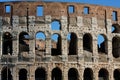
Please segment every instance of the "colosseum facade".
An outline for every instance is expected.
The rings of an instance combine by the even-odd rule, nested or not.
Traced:
[[[120,58],[120,41],[120,8],[116,8],[96,5],[84,4],[79,3],[53,2],[31,1],[29,2],[22,1],[18,2],[0,2],[0,80],[120,80],[120,62],[119,64]],[[98,37],[99,35],[103,37],[104,41],[98,45]],[[53,40],[52,36],[57,35],[57,40]],[[45,36],[43,40],[40,35],[36,35],[39,33]],[[54,23],[57,23],[57,25],[53,26]],[[51,28],[53,27],[58,29]]]

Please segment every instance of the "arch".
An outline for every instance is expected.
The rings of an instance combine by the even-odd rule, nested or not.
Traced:
[[[60,21],[56,20],[53,20],[51,24],[51,30],[61,30],[61,26]]]
[[[86,33],[83,37],[83,49],[88,51],[92,52],[92,36],[88,33]]]
[[[93,80],[93,73],[92,69],[88,68],[85,68],[84,73],[84,80]]]
[[[111,28],[111,32],[114,33],[120,33],[120,25],[116,24],[113,24]]]
[[[46,80],[46,71],[42,68],[38,68],[37,70],[36,68],[35,75],[35,80]]]
[[[52,46],[51,51],[51,52],[53,56],[60,55],[61,55],[61,44],[62,44],[61,40],[61,36],[60,35],[55,33],[55,35],[54,33],[51,37],[52,41],[51,39],[52,43],[51,41],[51,48]]]
[[[114,80],[120,80],[120,69],[115,69],[113,74],[114,78]]]
[[[27,70],[25,69],[20,69],[19,74],[19,80],[27,80]]]
[[[52,72],[52,80],[62,80],[62,71],[57,67],[53,69]]]
[[[109,74],[107,70],[103,68],[99,70],[99,75],[98,76],[99,80],[109,80]]]
[[[117,58],[120,57],[120,37],[113,37],[112,42],[112,51],[113,57]]]
[[[3,67],[2,71],[1,72],[1,80],[13,80],[13,79],[10,69],[7,67]]]
[[[12,36],[9,32],[5,32],[3,35],[3,50],[2,48],[3,52],[3,55],[7,55],[9,52],[12,56],[12,50],[13,52],[12,45],[13,47],[12,42]]]
[[[45,48],[46,44],[45,45],[46,42],[45,41],[46,37],[44,33],[42,32],[37,32],[36,34],[36,38],[35,49],[36,51],[40,51],[45,52]]]
[[[25,32],[21,32],[19,35],[19,50],[20,54],[22,52],[29,52],[29,41],[30,35],[29,37],[28,33]]]
[[[108,51],[107,50],[108,47],[107,38],[104,34],[99,34],[98,37],[98,53],[101,54],[102,53],[107,54]]]
[[[77,69],[73,68],[70,68],[68,72],[68,80],[78,80],[79,77]]]
[[[69,51],[68,55],[76,55],[77,53],[77,43],[78,39],[76,34],[74,33],[70,33],[67,35],[67,39],[68,43],[67,41],[68,45],[68,51]]]

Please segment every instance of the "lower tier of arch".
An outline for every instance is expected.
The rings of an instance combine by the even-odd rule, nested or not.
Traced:
[[[120,64],[116,63],[112,64],[108,63],[89,63],[83,62],[85,63],[69,62],[47,62],[41,63],[43,62],[37,63],[26,63],[22,62],[24,63],[10,64],[4,64],[0,65],[0,69],[1,73],[0,76],[0,80],[120,80]]]

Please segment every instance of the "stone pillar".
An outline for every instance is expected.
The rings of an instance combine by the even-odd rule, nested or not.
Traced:
[[[35,80],[35,67],[34,66],[30,66],[29,78],[31,78],[28,80]]]
[[[115,80],[114,77],[114,68],[112,66],[110,70],[109,68],[109,80]]]
[[[112,23],[111,19],[107,19],[107,26],[106,24],[107,29],[107,33],[110,34],[111,34]]]
[[[51,67],[48,67],[47,72],[47,79],[45,80],[51,80],[52,71]]]
[[[30,38],[29,39],[29,54],[30,60],[34,61],[32,60],[34,59],[35,61],[35,30],[34,32],[35,24],[35,16],[29,16],[29,23],[28,30]]]
[[[46,58],[48,61],[51,60],[51,34],[50,30],[51,24],[51,16],[50,15],[46,15],[45,18],[45,24],[46,22],[45,26],[47,27],[46,33],[45,31],[46,37],[46,55],[45,53]]]
[[[1,80],[2,77],[1,76],[2,76],[1,73],[2,70],[0,69],[0,80]],[[1,67],[1,66],[0,65],[0,67]]]
[[[63,61],[67,61],[68,59],[68,52],[67,39],[66,38],[62,38],[62,59]]]
[[[19,18],[20,17],[16,16],[11,17],[13,18],[12,24],[13,28],[13,33],[12,31],[13,39],[13,55],[18,56],[19,52],[19,41],[18,36],[19,36],[18,32],[19,24]]]
[[[0,15],[0,58],[2,54],[2,31],[1,33],[2,30],[2,26],[3,22],[2,21],[2,17]]]
[[[109,44],[108,49],[108,58],[107,58],[109,62],[113,62],[113,58],[112,51],[112,40],[111,42],[110,37],[108,37],[108,46]]]
[[[17,74],[18,74],[16,70],[16,67],[13,67],[11,72],[13,79],[13,80],[17,80]]]
[[[19,70],[16,65],[16,80],[19,80]]]
[[[97,39],[97,35],[95,31],[95,28],[96,30],[98,26],[97,22],[97,18],[96,17],[92,17],[92,31],[94,31],[93,34],[94,34],[93,37],[93,43],[92,41],[93,45],[93,62],[98,62],[99,59],[98,52]]]
[[[67,61],[68,57],[68,50],[67,37],[68,34],[67,29],[68,26],[67,23],[68,25],[67,21],[67,17],[65,16],[61,16],[61,23],[62,33],[61,31],[62,35],[61,33],[62,39],[62,46],[61,44],[62,48],[62,59],[63,61]]]
[[[46,60],[49,61],[51,60],[51,39],[50,32],[49,31],[45,32],[47,33],[46,38],[45,42],[46,40],[46,49],[45,52],[46,50],[45,57],[46,55]]]
[[[18,53],[19,49],[19,45],[18,47],[19,43],[19,41],[17,37],[18,33],[15,31],[13,31],[13,47],[12,45],[13,49],[13,54],[11,55],[18,56],[18,55],[19,51]]]
[[[32,60],[35,59],[35,40],[34,39],[30,39],[29,42],[29,54],[30,60],[34,61]]]
[[[0,58],[2,56],[3,44],[3,38],[2,35],[3,37],[3,32],[0,32]]]
[[[68,72],[69,68],[67,67],[67,63],[64,63],[64,64],[63,68],[64,66],[62,74],[63,76],[62,80],[68,80]]]
[[[85,80],[83,79],[84,71],[84,67],[80,68],[79,72],[78,70],[79,74],[79,80]]]
[[[78,48],[77,46],[78,50],[78,61],[83,61],[84,62],[83,47],[83,34],[78,32],[79,35],[78,40],[78,46],[77,44]],[[79,16],[77,16],[77,25],[80,29],[81,26],[83,26],[83,17]]]
[[[99,72],[97,68],[96,67],[93,71],[93,80],[99,80],[98,76]]]
[[[94,34],[93,39],[93,43],[92,41],[93,49],[93,62],[98,62],[99,60],[98,51],[97,38],[96,36],[98,35],[95,36]]]
[[[84,58],[83,47],[83,39],[82,38],[83,34],[79,33],[78,43],[77,47],[78,45],[78,61],[83,62],[84,62]]]

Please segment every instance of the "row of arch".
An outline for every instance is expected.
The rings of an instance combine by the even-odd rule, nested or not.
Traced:
[[[33,74],[35,74],[35,79],[33,80],[47,80],[47,73],[44,68],[43,68],[39,67],[41,68],[37,68]],[[14,80],[10,70],[8,67],[4,67],[2,70],[1,75],[1,80]],[[59,70],[61,69],[57,67],[53,69],[51,73],[52,74],[51,76],[51,80],[62,80],[63,78],[62,79],[63,74],[61,70]],[[79,80],[80,75],[79,74],[78,70],[74,68],[70,68],[68,71],[68,80]],[[83,80],[94,80],[94,74],[92,69],[90,68],[85,68],[83,75]],[[109,71],[108,73],[107,69],[103,68],[101,68],[98,73],[98,76],[99,80],[109,80]],[[19,76],[19,80],[27,80],[28,76],[28,71],[26,69],[22,68],[23,69],[20,69],[18,74]],[[114,80],[120,80],[120,75],[119,77],[120,73],[120,69],[115,69],[113,73]]]
[[[53,20],[51,24],[51,30],[56,30],[59,31],[57,30],[62,30],[60,21],[58,20]],[[119,29],[120,25],[118,24],[113,24],[111,27],[111,33],[120,33],[120,27]]]
[[[78,39],[76,34],[74,33],[69,33],[67,37],[66,36],[67,40],[68,54],[69,55],[76,55],[77,53],[78,43]],[[57,34],[53,34],[51,38],[52,39],[51,42],[51,54],[54,55],[60,55],[62,54],[61,50],[62,48],[61,44],[62,46],[62,40],[60,35],[56,33]],[[12,44],[13,39],[12,35],[8,32],[5,32],[3,35],[3,54],[8,54],[8,53],[12,54],[12,50],[14,49],[12,49],[13,45],[12,46],[13,42]],[[29,33],[23,32],[21,34],[20,32],[19,39],[19,50],[20,54],[22,52],[28,52],[29,50],[29,42],[30,36],[27,34]],[[43,52],[44,51],[45,53],[46,45],[46,37],[44,33],[43,32],[39,32],[36,34],[36,38],[35,49],[37,51]],[[97,47],[98,45],[98,53],[102,53],[107,54],[108,50],[107,51],[108,45],[108,40],[106,36],[102,34],[98,35],[98,42]],[[83,40],[83,50],[86,50],[91,52],[92,54],[93,50],[93,39],[91,35],[92,34],[87,33],[85,35],[84,33]],[[113,36],[112,43],[112,53],[115,58],[116,58],[120,57],[119,50],[120,52],[120,44],[119,40],[120,42],[120,37],[116,36],[114,38]]]
[[[69,35],[68,33],[67,39],[68,55],[76,55],[77,53],[77,48],[80,47],[76,44],[78,44],[78,39],[76,34],[74,33],[70,33]],[[53,34],[51,38],[52,38],[51,50],[51,54],[54,55],[59,55],[63,54],[61,52],[62,45],[61,47],[62,41],[61,36],[58,34]],[[12,43],[13,39],[11,34],[8,32],[7,32],[3,34],[3,54],[8,54],[8,53],[12,54],[12,45],[13,47]],[[22,52],[28,52],[29,50],[29,36],[26,32],[22,32],[21,34],[20,32],[19,39],[19,50],[20,54]],[[41,52],[45,52],[46,44],[45,42],[46,38],[45,34],[42,32],[40,32],[36,34],[36,39],[35,50]],[[105,35],[101,34],[102,35],[98,35],[98,48],[98,53],[103,53],[107,54],[108,50],[107,49],[108,45],[107,38]],[[93,40],[91,34],[87,33],[85,35],[84,33],[83,40],[83,49],[91,52],[92,54],[93,48]],[[120,47],[119,47],[120,45],[119,40],[120,42],[120,37],[116,36],[114,38],[113,36],[112,43],[112,52],[114,57],[117,58],[120,56],[119,49],[120,51]],[[100,38],[101,36],[101,39],[99,39]]]

